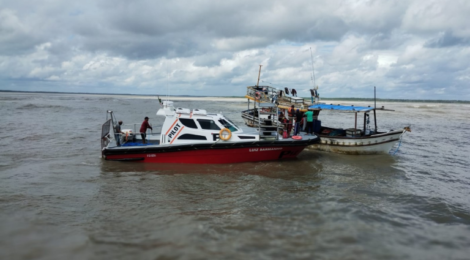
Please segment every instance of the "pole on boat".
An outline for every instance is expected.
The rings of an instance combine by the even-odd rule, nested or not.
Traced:
[[[355,112],[355,126],[354,128],[356,131],[357,127],[357,112]]]
[[[364,120],[363,129],[364,135],[366,132],[366,114],[368,113],[364,112]]]
[[[374,85],[374,109],[376,109],[376,88]]]
[[[312,79],[313,83],[313,89],[315,89],[315,83],[316,85],[315,79],[314,68],[313,57],[313,53],[311,48],[310,46],[311,58],[312,73],[313,77]]]
[[[377,126],[376,111],[376,88],[374,85],[374,117],[375,129],[375,133],[377,133]]]
[[[257,110],[256,104],[256,100],[255,99],[254,103],[253,118],[252,125],[255,126],[255,118]]]
[[[260,69],[259,67],[259,71],[258,80],[256,86],[259,86],[260,74],[262,65],[259,65]]]

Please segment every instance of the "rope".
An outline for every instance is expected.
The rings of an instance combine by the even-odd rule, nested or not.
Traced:
[[[401,136],[400,134],[400,137],[398,145],[395,151],[392,153],[390,154],[393,156],[397,153],[401,145],[402,139],[403,134],[404,136],[405,130]]]

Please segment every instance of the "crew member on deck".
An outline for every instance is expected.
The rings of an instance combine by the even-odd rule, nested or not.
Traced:
[[[147,118],[146,116],[145,119],[141,126],[140,131],[142,139],[142,141],[145,145],[146,141],[146,132],[149,127],[152,131],[153,129],[148,122],[149,120],[148,116]]]
[[[293,122],[295,115],[295,106],[293,105],[291,105],[291,107],[288,111],[288,116],[290,121]]]
[[[294,135],[298,135],[301,131],[301,123],[303,118],[303,114],[298,108],[296,111],[296,118],[294,131]]]
[[[115,137],[117,145],[118,146],[122,145],[120,144],[121,134],[123,134],[122,130],[121,129],[122,122],[123,121],[119,120],[115,127]]]
[[[306,130],[307,134],[312,134],[313,136],[313,130],[314,132],[313,125],[313,114],[314,114],[312,110],[308,110],[304,115],[304,118],[305,116],[307,120],[306,125]]]

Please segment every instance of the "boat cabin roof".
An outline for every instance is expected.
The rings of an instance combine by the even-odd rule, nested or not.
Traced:
[[[259,102],[258,107],[263,108],[277,107],[276,106],[276,105],[272,103],[260,103]]]
[[[368,112],[375,109],[373,108],[375,107],[366,107],[350,105],[350,106],[339,105],[327,104],[316,104],[308,107],[309,110],[333,110],[351,112]]]

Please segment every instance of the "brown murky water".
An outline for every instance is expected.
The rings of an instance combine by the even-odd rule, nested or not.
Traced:
[[[140,123],[146,115],[155,126],[160,121],[154,114],[160,105],[154,99],[118,96],[0,93],[0,110],[2,117],[0,128],[0,259],[470,259],[470,115],[470,104],[434,103],[392,103],[380,104],[397,111],[380,113],[378,123],[381,130],[396,129],[411,124],[412,133],[407,133],[396,155],[353,156],[332,154],[306,150],[296,160],[222,165],[162,165],[109,162],[101,160],[99,148],[100,125],[105,121],[106,109],[111,109],[126,123]],[[242,126],[240,111],[246,108],[246,102],[175,101],[176,106],[221,111]],[[349,128],[354,118],[326,111],[321,114],[322,123]]]

